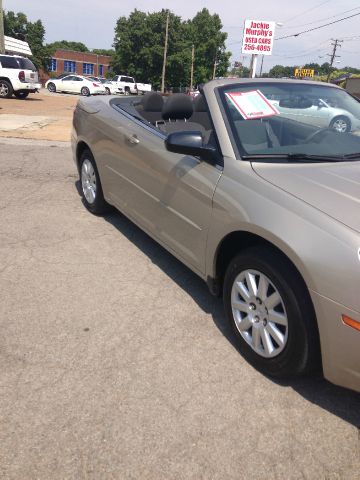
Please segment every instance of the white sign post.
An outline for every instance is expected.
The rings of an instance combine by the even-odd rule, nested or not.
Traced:
[[[271,55],[272,51],[275,32],[275,21],[249,20],[245,20],[242,48],[242,54],[252,54],[251,69],[251,77],[255,77],[257,61],[257,54],[266,55]]]

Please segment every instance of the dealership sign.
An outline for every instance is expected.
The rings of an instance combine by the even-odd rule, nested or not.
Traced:
[[[242,53],[249,54],[271,55],[272,51],[275,31],[275,22],[271,21],[249,20],[245,20],[242,48]]]
[[[314,69],[306,69],[296,68],[294,73],[295,77],[314,77],[314,73],[315,73]]]

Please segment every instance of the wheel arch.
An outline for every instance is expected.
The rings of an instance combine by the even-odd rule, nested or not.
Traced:
[[[310,297],[308,285],[309,281],[307,277],[306,270],[297,255],[288,247],[283,249],[280,242],[271,241],[260,234],[242,230],[237,230],[229,233],[221,239],[217,247],[215,254],[213,265],[214,278],[212,282],[215,288],[211,289],[211,281],[209,286],[211,290],[218,290],[212,293],[220,294],[222,291],[223,282],[226,270],[232,258],[246,249],[255,246],[263,246],[271,249],[283,258],[292,268],[295,274],[299,277]],[[292,258],[296,258],[298,260],[295,263],[290,257],[290,253]],[[286,249],[288,252],[284,253]]]
[[[92,154],[92,151],[88,144],[84,141],[79,141],[76,147],[76,162],[78,171],[80,171],[80,159],[82,154],[85,150],[89,150]]]

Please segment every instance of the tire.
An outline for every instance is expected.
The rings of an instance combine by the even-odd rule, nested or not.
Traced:
[[[334,129],[340,133],[346,133],[351,131],[351,122],[349,118],[345,116],[336,116],[330,123],[330,128]]]
[[[12,84],[7,80],[2,80],[4,79],[0,80],[0,98],[11,98],[13,93],[13,89]]]
[[[130,95],[130,88],[129,87],[125,87],[125,95]]]
[[[110,95],[111,93],[109,88],[107,87],[105,87],[106,93],[106,95]]]
[[[92,213],[96,215],[101,215],[107,213],[111,208],[104,198],[100,179],[95,160],[90,150],[87,149],[82,152],[79,163],[80,167],[80,183],[83,202],[86,208]]]
[[[88,87],[82,87],[81,90],[81,92],[80,92],[82,96],[90,96],[90,91]]]
[[[298,272],[285,258],[272,248],[264,247],[251,247],[234,258],[230,263],[225,274],[223,294],[225,313],[236,335],[240,352],[247,361],[264,374],[280,378],[296,377],[315,369],[319,366],[320,348],[315,314],[308,291]],[[249,299],[245,294],[247,290]]]
[[[55,93],[56,91],[56,85],[54,83],[50,82],[47,87],[48,91],[52,93]]]
[[[15,90],[14,94],[16,98],[21,99],[26,99],[28,97],[29,93],[30,92],[16,92]]]

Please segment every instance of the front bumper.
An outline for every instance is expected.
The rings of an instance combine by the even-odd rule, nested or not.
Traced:
[[[337,385],[345,387],[360,392],[360,332],[349,326],[344,324],[342,320],[342,315],[345,315],[359,322],[360,322],[360,313],[350,309],[315,292],[311,291],[311,295],[313,300],[317,316],[320,338],[323,369],[325,378]]]

